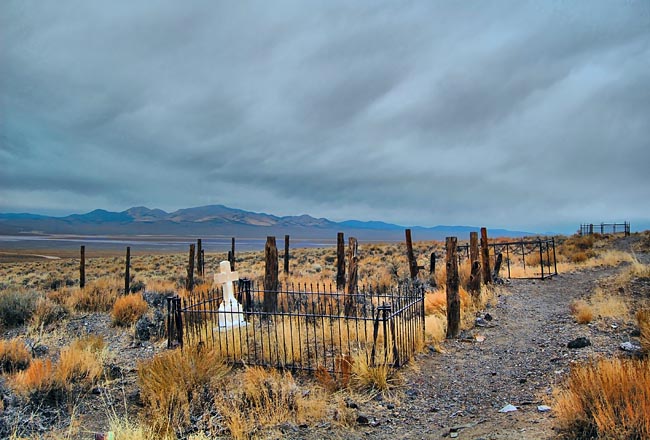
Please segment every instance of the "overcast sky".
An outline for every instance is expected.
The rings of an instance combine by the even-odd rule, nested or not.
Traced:
[[[467,224],[537,231],[574,231],[581,222],[628,220],[636,226],[650,220],[650,0],[591,1],[530,1],[315,2],[39,1],[16,0],[0,4],[0,212],[77,213],[99,208],[120,211],[139,204],[168,211],[211,203],[281,215],[307,214],[334,219],[382,220],[407,225]]]

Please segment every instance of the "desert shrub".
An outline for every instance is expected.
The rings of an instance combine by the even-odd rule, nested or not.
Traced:
[[[93,312],[109,312],[118,297],[122,286],[122,280],[111,278],[102,278],[92,282],[83,288],[74,288],[69,293],[68,302],[73,309],[78,311]]]
[[[148,309],[148,305],[144,300],[141,294],[131,294],[118,298],[115,302],[112,308],[112,312],[111,313],[113,324],[120,326],[127,326],[136,322],[140,317],[146,313]]]
[[[582,300],[576,300],[571,303],[570,308],[571,312],[574,317],[575,321],[580,324],[586,324],[592,321],[593,317],[593,311],[590,305],[586,301]]]
[[[103,338],[96,336],[92,336],[74,341],[71,345],[61,350],[58,362],[54,365],[50,359],[37,359],[32,361],[27,369],[17,374],[13,379],[14,389],[19,393],[27,396],[36,401],[58,401],[68,396],[73,396],[77,393],[89,390],[100,378],[103,371],[102,352],[104,345]]]
[[[202,410],[198,406],[205,398],[206,387],[212,382],[218,381],[227,374],[229,368],[215,350],[191,348],[186,348],[184,352],[177,350],[168,351],[138,364],[138,380],[141,390],[141,395],[147,409],[152,426],[157,432],[163,433],[168,432],[178,427],[182,428],[189,424],[192,410]]]
[[[556,390],[556,398],[555,411],[559,425],[566,438],[577,439],[607,438],[616,439],[650,439],[650,401],[650,365],[648,360],[603,359],[594,363],[574,366],[564,387]]]
[[[50,297],[42,297],[37,299],[34,311],[31,319],[33,324],[37,327],[44,325],[48,325],[65,317],[68,313],[65,307],[49,298]]]
[[[326,397],[322,392],[315,388],[304,390],[300,388],[289,372],[282,374],[275,370],[268,370],[258,367],[249,368],[240,376],[240,380],[231,390],[216,397],[215,404],[224,417],[231,436],[236,439],[249,438],[257,427],[271,427],[287,422],[292,422],[296,424],[305,424],[322,419],[326,414],[327,401]]]
[[[34,311],[39,294],[35,292],[25,292],[18,290],[10,290],[0,292],[0,325],[7,327],[22,325],[30,319]]]
[[[17,371],[23,370],[28,367],[31,361],[31,356],[25,345],[21,340],[15,338],[10,340],[0,340],[0,373],[13,373]]]
[[[640,331],[640,340],[641,346],[645,354],[650,354],[650,309],[646,308],[638,311],[636,315],[637,320]]]

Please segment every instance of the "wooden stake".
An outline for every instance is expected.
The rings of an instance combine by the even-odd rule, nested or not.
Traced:
[[[230,263],[231,267],[231,271],[235,271],[235,261],[236,257],[235,250],[235,237],[232,237],[231,242],[231,258]]]
[[[345,300],[345,316],[356,316],[356,303],[355,298],[358,292],[358,243],[356,238],[350,236],[349,240],[348,257],[348,269],[347,290]]]
[[[127,247],[126,250],[125,271],[125,295],[128,295],[130,291],[130,247]]]
[[[481,263],[483,275],[483,283],[487,285],[492,283],[491,271],[490,270],[489,251],[487,235],[487,230],[484,226],[481,230]]]
[[[460,308],[459,285],[458,263],[457,256],[457,237],[446,237],[446,264],[447,272],[446,289],[447,311],[447,338],[453,338],[458,337],[460,330]]]
[[[470,266],[471,270],[468,288],[474,299],[477,299],[480,293],[481,275],[480,269],[481,267],[479,260],[479,250],[478,233],[474,231],[475,232],[470,232]]]
[[[496,258],[495,265],[493,273],[493,279],[498,279],[503,257],[502,253],[498,253]]]
[[[189,292],[193,290],[194,282],[194,268],[195,248],[195,244],[190,244],[189,249],[189,257],[187,271],[186,288]]]
[[[80,288],[84,288],[86,279],[85,278],[85,246],[82,245],[80,248],[80,268],[79,266],[80,274]]]
[[[418,267],[417,262],[414,256],[412,243],[411,230],[406,228],[405,233],[406,237],[407,255],[408,262],[410,273],[411,279],[414,280],[417,278],[418,272]]]
[[[346,280],[345,265],[345,252],[344,233],[340,232],[337,235],[337,278],[336,276],[337,284],[337,289],[340,290],[344,289]]]
[[[197,243],[196,260],[197,261],[196,266],[198,276],[202,277],[203,276],[202,267],[203,267],[202,260],[202,241],[201,239],[197,239]]]
[[[284,272],[285,274],[289,274],[289,251],[290,237],[289,235],[285,235],[284,250],[285,250],[284,255]]]
[[[277,308],[278,272],[278,251],[276,245],[276,238],[273,236],[268,236],[265,247],[265,265],[264,288],[263,311],[268,312],[275,312]]]

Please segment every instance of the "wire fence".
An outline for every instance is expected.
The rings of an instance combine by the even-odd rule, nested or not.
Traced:
[[[167,297],[168,347],[193,345],[215,349],[231,364],[264,366],[287,370],[312,372],[325,371],[334,374],[346,374],[354,360],[360,356],[369,366],[384,365],[399,367],[408,362],[424,341],[424,289],[417,284],[405,283],[393,288],[374,289],[362,287],[353,296],[342,293],[331,286],[299,284],[285,286],[271,292],[257,288],[251,280],[241,279],[235,286],[236,302],[224,303],[222,288],[193,293],[189,298]],[[265,310],[264,297],[272,294],[277,300],[275,310]]]

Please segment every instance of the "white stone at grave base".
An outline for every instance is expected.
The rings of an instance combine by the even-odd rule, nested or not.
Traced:
[[[242,326],[247,324],[242,313],[242,307],[234,296],[233,280],[234,281],[239,279],[237,271],[231,272],[230,262],[223,260],[220,264],[220,273],[214,275],[214,279],[215,283],[223,284],[223,300],[218,309],[218,320],[220,329],[225,329]]]

